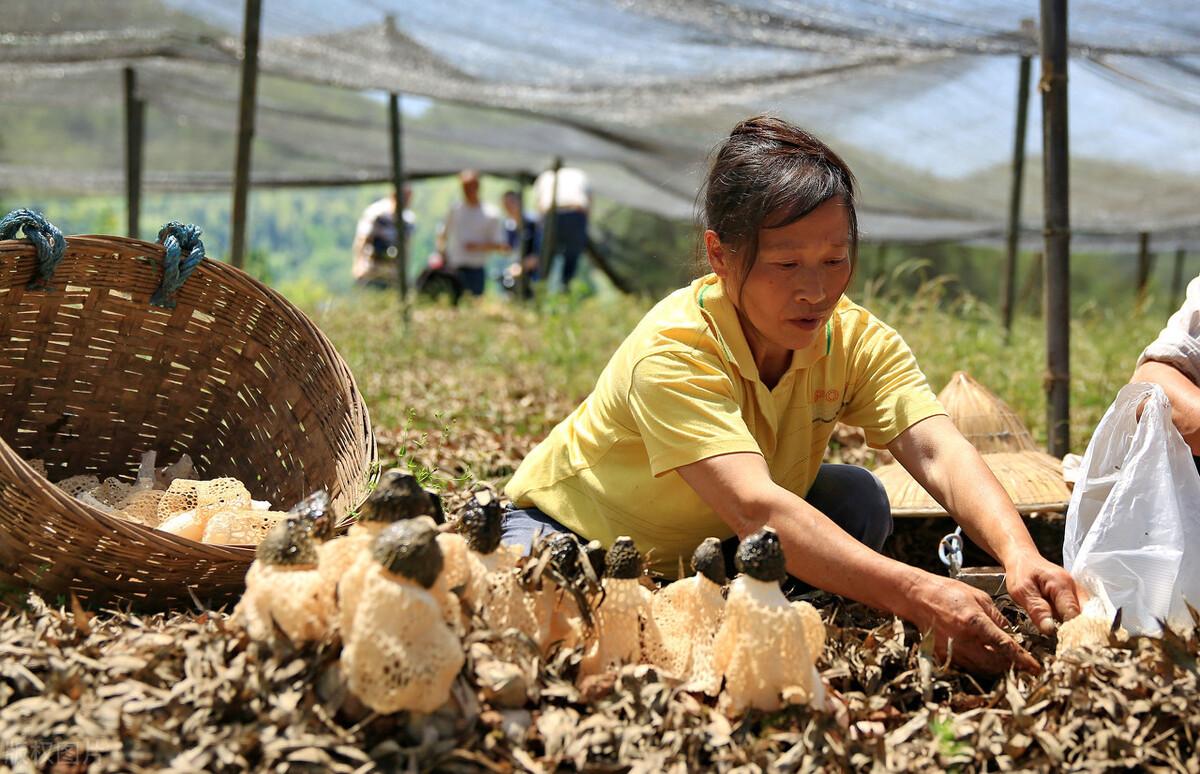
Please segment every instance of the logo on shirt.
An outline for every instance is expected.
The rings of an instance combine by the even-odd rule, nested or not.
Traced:
[[[832,403],[839,402],[841,398],[840,390],[836,389],[818,389],[814,391],[812,403]]]

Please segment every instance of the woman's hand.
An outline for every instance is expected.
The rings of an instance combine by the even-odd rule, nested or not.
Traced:
[[[953,579],[926,574],[912,592],[909,605],[902,615],[924,632],[932,631],[935,639],[935,652],[944,658],[948,650],[955,663],[969,670],[998,675],[1011,667],[1034,673],[1042,671],[1039,663],[1004,630],[1005,619],[986,593]]]
[[[1055,620],[1068,620],[1079,615],[1080,609],[1076,586],[1069,573],[1063,568],[1050,562],[1034,551],[1028,551],[1018,555],[1005,568],[1007,589],[1013,600],[1026,610],[1033,622],[1043,634],[1052,634],[1055,630]]]

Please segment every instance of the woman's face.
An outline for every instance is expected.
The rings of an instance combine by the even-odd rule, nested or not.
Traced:
[[[705,236],[710,262],[715,272],[723,281],[740,314],[748,341],[756,358],[779,356],[787,351],[806,348],[820,334],[848,285],[851,275],[849,224],[845,208],[839,200],[828,200],[804,217],[787,226],[760,229],[757,259],[744,281],[740,281],[737,260],[730,258],[714,232],[708,231]]]

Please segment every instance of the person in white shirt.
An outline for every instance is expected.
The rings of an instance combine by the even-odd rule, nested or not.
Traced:
[[[1173,422],[1190,448],[1200,469],[1200,275],[1189,283],[1183,305],[1170,318],[1156,340],[1142,351],[1131,382],[1151,382],[1160,385],[1171,402]]]
[[[352,273],[356,282],[364,286],[382,288],[391,287],[398,282],[398,268],[397,264],[400,234],[396,220],[396,198],[394,193],[373,202],[365,209],[358,222],[352,247],[353,261]],[[411,200],[412,190],[406,186],[404,190],[405,204],[403,219],[406,234],[411,234],[415,221],[412,211],[407,208]]]
[[[586,247],[587,241],[588,214],[591,204],[590,184],[585,171],[572,167],[562,167],[557,170],[547,170],[540,174],[534,184],[534,198],[543,222],[543,238],[550,238],[550,232],[545,225],[547,216],[552,208],[557,212],[553,231],[554,250],[562,255],[561,285],[565,290],[577,272],[579,259]]]
[[[445,269],[455,274],[464,289],[477,296],[482,295],[485,288],[485,267],[492,252],[508,250],[503,224],[495,208],[482,202],[479,196],[479,173],[473,170],[465,170],[459,175],[463,193],[462,201],[455,203],[447,215],[438,239],[438,248],[445,258]]]

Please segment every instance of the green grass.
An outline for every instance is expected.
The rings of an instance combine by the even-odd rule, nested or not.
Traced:
[[[396,435],[404,442],[396,456],[441,450],[444,457],[471,460],[482,466],[481,476],[508,467],[587,395],[612,352],[650,306],[652,298],[561,296],[545,300],[541,311],[491,298],[456,309],[417,304],[406,322],[395,296],[385,293],[359,293],[318,303],[311,311],[349,363],[366,398],[376,428],[383,436]],[[926,283],[918,292],[906,295],[866,291],[855,296],[905,337],[935,390],[939,390],[956,370],[965,370],[1002,397],[1022,417],[1040,443],[1045,442],[1045,333],[1042,319],[1018,315],[1010,341],[1006,341],[995,309],[965,294],[951,298],[944,280]],[[1142,347],[1156,335],[1166,315],[1166,309],[1138,315],[1119,305],[1083,304],[1072,325],[1071,449],[1082,453],[1093,428],[1129,374]],[[480,446],[503,447],[507,459],[496,465],[476,459]]]
[[[902,333],[934,389],[940,390],[955,371],[965,370],[1009,404],[1025,422],[1039,443],[1046,443],[1046,328],[1044,319],[1028,315],[1015,317],[1011,338],[1006,339],[997,310],[968,295],[947,302],[942,291],[946,282],[931,282],[911,297],[885,297],[863,301],[873,312]],[[1157,336],[1169,312],[1165,308],[1135,314],[1132,302],[1110,304],[1080,304],[1071,323],[1070,448],[1081,454],[1096,425],[1122,385],[1128,381],[1141,350]]]

